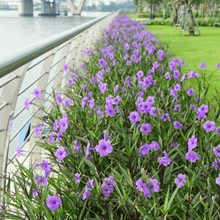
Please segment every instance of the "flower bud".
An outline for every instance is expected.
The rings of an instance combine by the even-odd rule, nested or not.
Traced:
[[[141,168],[141,172],[143,177],[146,178],[147,177],[145,172],[144,168]]]
[[[204,203],[202,196],[200,194],[200,201],[203,205]]]

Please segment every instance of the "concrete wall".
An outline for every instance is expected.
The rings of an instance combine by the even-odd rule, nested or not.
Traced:
[[[18,3],[18,12],[19,16],[24,16],[33,17],[33,0],[19,0]]]

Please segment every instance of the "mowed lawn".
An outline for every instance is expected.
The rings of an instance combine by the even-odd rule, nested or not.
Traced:
[[[199,27],[201,31],[202,36],[199,36],[198,31],[195,31],[196,36],[192,37],[189,36],[189,33],[185,32],[188,36],[184,36],[184,37],[180,35],[180,29],[169,26],[157,25],[147,25],[147,29],[152,32],[152,31],[156,31],[156,37],[159,38],[161,43],[169,43],[169,49],[174,57],[185,60],[183,61],[188,64],[188,69],[186,66],[183,70],[184,73],[188,73],[190,70],[194,70],[199,73],[202,71],[206,74],[210,74],[215,71],[210,81],[210,86],[213,86],[215,88],[209,88],[206,100],[212,97],[212,94],[216,95],[215,86],[220,97],[220,71],[218,68],[216,71],[216,64],[220,62],[220,27]],[[206,62],[207,69],[203,70],[198,69],[202,62]],[[198,92],[198,85],[190,83],[190,85]],[[216,105],[216,101],[212,98],[211,100],[212,106]],[[220,116],[217,121],[220,122]],[[161,34],[161,36],[158,35]]]
[[[199,73],[202,71],[198,68],[202,62],[206,62],[206,73],[210,74],[216,70],[216,64],[220,62],[220,28],[216,27],[199,27],[201,31],[201,36],[198,35],[198,31],[195,31],[196,36],[193,37],[187,36],[181,36],[178,27],[176,28],[170,26],[154,25],[150,25],[146,27],[150,31],[156,31],[156,37],[159,38],[161,43],[169,43],[169,49],[174,56],[184,60],[184,62],[188,64],[188,71],[193,70]],[[216,87],[220,93],[220,70],[217,70],[212,77],[210,81],[210,85]],[[209,95],[215,91],[210,87]],[[190,34],[186,32],[186,35]],[[158,35],[161,34],[161,37]]]

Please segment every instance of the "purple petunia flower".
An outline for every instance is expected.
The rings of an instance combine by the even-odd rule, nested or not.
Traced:
[[[35,197],[37,193],[36,189],[34,187],[33,189],[33,194],[32,192],[33,197]],[[29,187],[31,188],[31,184]],[[30,193],[29,192],[29,194],[30,194]]]
[[[33,94],[36,98],[39,98],[41,96],[41,92],[39,88],[35,88]]]
[[[165,167],[166,166],[169,165],[171,161],[171,160],[168,155],[166,151],[163,151],[163,152],[165,156],[163,157],[159,157],[157,158],[161,166],[162,163]]]
[[[215,160],[212,164],[214,166],[215,170],[220,169],[220,159],[218,158],[216,159]]]
[[[196,148],[197,144],[197,137],[196,139],[194,134],[192,137],[188,139],[188,150],[191,151],[192,151],[192,149]]]
[[[152,150],[157,151],[160,147],[158,142],[152,141],[151,146]]]
[[[218,145],[218,146],[213,148],[214,155],[220,157],[220,145]]]
[[[68,84],[73,85],[74,83],[73,78],[70,77],[67,81]]]
[[[110,178],[105,178],[103,184],[101,186],[103,189],[103,193],[105,196],[109,196],[112,191],[113,191],[113,187],[115,186],[114,180],[112,176],[108,177]]]
[[[133,112],[130,113],[129,118],[132,123],[135,123],[140,120],[140,118],[138,112],[133,111]]]
[[[50,210],[51,211],[58,209],[61,204],[62,206],[62,202],[61,200],[58,196],[54,195],[53,196],[49,196],[47,201],[46,204],[47,206]]]
[[[65,110],[72,102],[72,100],[68,98],[67,97],[64,101]]]
[[[29,105],[30,103],[28,98],[27,98],[24,103],[25,106],[28,111],[29,109]]]
[[[220,135],[220,127],[217,127],[215,133],[215,134]]]
[[[101,140],[99,140],[99,145],[98,145],[95,147],[96,151],[100,153],[100,156],[105,156],[112,152],[113,150],[112,145],[111,147],[111,142],[109,140],[107,141],[103,139]]]
[[[59,159],[57,160],[61,161],[67,156],[67,152],[66,152],[64,147],[59,147],[55,153],[53,154]]]
[[[63,69],[63,70],[67,72],[69,69],[69,68],[68,64],[64,64]]]
[[[150,124],[142,124],[141,126],[141,130],[140,128],[141,132],[143,132],[145,134],[149,133],[151,131],[152,127],[152,125]]]
[[[153,192],[158,192],[159,190],[158,182],[157,179],[148,178],[150,182],[147,181],[146,183],[143,183],[142,179],[140,179],[137,181],[136,182],[137,187],[141,193],[142,189],[143,190],[144,196],[150,198],[153,196],[151,195],[149,190],[146,184],[147,183],[149,187],[152,191]]]
[[[205,132],[210,132],[215,130],[215,122],[211,121],[207,121],[203,124],[203,128],[207,131]]]
[[[174,180],[176,185],[178,186],[176,187],[182,188],[186,183],[186,178],[185,180],[186,176],[187,175],[182,174],[178,174],[178,178],[174,178],[176,179]]]
[[[148,151],[152,149],[152,146],[148,144],[144,144],[144,145],[140,147],[139,151],[138,151],[141,155],[143,157],[147,154],[150,152]]]
[[[80,179],[80,174],[78,173],[75,174],[76,180],[76,184],[78,184],[81,178]]]
[[[195,162],[197,160],[201,158],[199,157],[198,157],[197,153],[193,151],[188,151],[186,154],[185,158],[188,160],[192,161],[190,162]]]
[[[22,155],[23,149],[22,151],[20,147],[19,146],[16,150],[16,156],[19,157]]]
[[[55,97],[57,101],[57,102],[61,104],[62,102],[62,98],[60,97],[60,93],[58,91],[56,94],[56,97]]]
[[[189,88],[187,91],[187,94],[190,96],[195,95],[195,90],[193,88]]]
[[[216,178],[216,184],[220,186],[220,175],[219,173],[218,178]],[[219,62],[219,64],[220,64],[220,63]],[[220,70],[220,67],[219,68]]]
[[[105,110],[106,115],[113,117],[115,113],[114,109],[112,105],[113,104],[108,104],[110,105],[106,106],[106,112]]]
[[[173,122],[175,129],[178,129],[182,127],[182,124],[180,122],[176,121],[174,121],[174,124]]]
[[[39,136],[42,128],[40,127],[42,126],[36,126],[35,128],[35,132],[36,136]]]

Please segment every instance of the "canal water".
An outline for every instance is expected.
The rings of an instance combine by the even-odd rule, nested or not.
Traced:
[[[18,17],[18,11],[4,10],[0,10],[0,58],[6,54],[13,51],[16,53],[16,50],[26,46],[45,39],[71,29],[77,26],[85,23],[95,18],[108,14],[108,12],[82,12],[81,16],[71,16],[71,12],[68,12],[68,16],[64,16],[61,12],[61,16],[53,17],[42,17],[37,15],[41,13],[41,11],[34,11],[34,17]],[[29,111],[25,110],[13,121],[11,131],[11,138],[16,132],[32,114],[32,107]],[[32,82],[40,76],[40,70],[42,65],[38,65],[26,73],[26,76],[22,84],[20,92],[24,89]],[[14,114],[15,115],[24,107],[24,103],[26,98],[32,99],[34,97],[32,93],[36,87],[36,85],[32,85],[28,90],[18,97],[16,108]],[[19,146],[19,135],[11,142],[9,152],[9,158],[15,153],[15,149]],[[47,55],[42,55],[33,62],[32,61],[31,66],[43,59]],[[53,68],[50,73],[49,82],[55,74],[55,68]],[[60,52],[55,57],[53,64],[59,60]],[[0,80],[0,85],[7,80],[7,76]],[[49,93],[52,91],[52,82],[46,92]],[[1,94],[1,88],[0,91]]]

